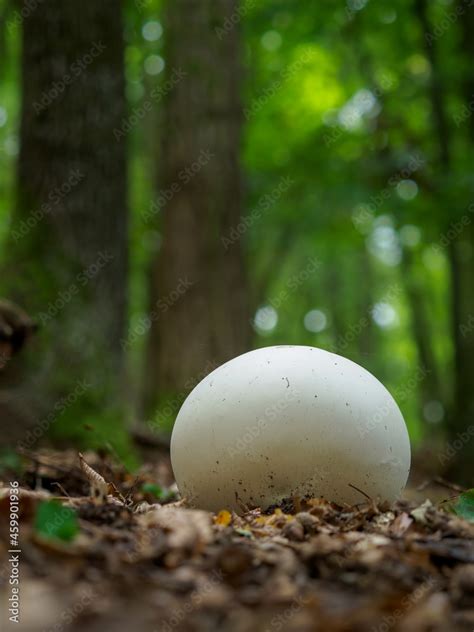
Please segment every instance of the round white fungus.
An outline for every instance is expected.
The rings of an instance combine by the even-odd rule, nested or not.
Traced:
[[[367,498],[394,501],[404,488],[410,468],[410,445],[406,426],[397,404],[384,386],[370,373],[350,360],[317,348],[302,346],[275,346],[263,348],[241,355],[216,369],[196,386],[184,403],[177,417],[171,440],[171,456],[173,469],[180,492],[192,505],[211,510],[230,509],[241,511],[243,506],[264,508],[287,497],[323,497],[334,502],[353,504],[362,502]]]

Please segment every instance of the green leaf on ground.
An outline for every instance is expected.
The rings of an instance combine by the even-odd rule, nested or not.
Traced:
[[[158,485],[151,482],[147,482],[142,485],[142,491],[152,495],[158,499],[163,501],[168,500],[173,496],[173,492],[162,488]]]
[[[34,526],[36,532],[44,537],[61,540],[67,542],[73,540],[79,531],[79,527],[75,511],[62,505],[56,501],[44,501],[39,504],[36,514]]]
[[[22,469],[22,463],[20,458],[18,454],[12,450],[8,449],[0,451],[0,473],[11,471],[11,472],[20,473]]]
[[[474,488],[461,494],[452,505],[452,509],[454,513],[460,517],[472,522],[474,522]]]

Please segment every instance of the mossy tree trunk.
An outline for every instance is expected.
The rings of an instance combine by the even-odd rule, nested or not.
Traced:
[[[169,0],[166,7],[167,63],[168,74],[179,71],[182,77],[168,94],[163,106],[161,170],[159,178],[160,191],[169,197],[162,210],[162,247],[153,268],[150,310],[156,317],[152,319],[147,361],[145,407],[147,414],[171,397],[173,415],[178,404],[193,384],[216,366],[248,349],[250,330],[241,236],[242,186],[239,161],[242,111],[240,101],[241,75],[239,25],[228,26],[230,17],[238,15],[239,2],[235,0]]]
[[[113,410],[119,412],[123,359],[121,341],[124,336],[127,306],[127,211],[126,144],[115,140],[113,130],[119,127],[125,114],[122,19],[121,3],[114,0],[71,2],[49,0],[35,9],[27,10],[22,25],[22,104],[17,186],[17,204],[13,215],[2,284],[5,296],[14,298],[38,321],[39,329],[32,345],[6,373],[2,383],[2,417],[9,419],[26,445],[32,444],[31,433],[25,440],[25,426],[44,426],[38,437],[48,430],[61,429],[60,433],[81,434],[82,422],[94,423]]]

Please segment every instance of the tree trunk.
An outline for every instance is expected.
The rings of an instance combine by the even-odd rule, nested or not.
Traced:
[[[451,166],[451,133],[446,113],[446,109],[444,99],[445,94],[444,87],[439,67],[436,43],[436,38],[432,30],[427,13],[428,7],[427,0],[415,0],[415,8],[422,32],[425,52],[431,66],[430,96],[432,111],[433,124],[437,139],[439,156],[439,165],[445,170],[449,171]]]
[[[471,382],[471,377],[474,372],[474,329],[469,330],[469,324],[474,308],[473,266],[474,231],[471,224],[465,227],[459,236],[449,240],[448,254],[451,274],[451,300],[454,353],[454,400],[452,409],[448,419],[447,433],[452,445],[457,444],[454,457],[449,469],[449,475],[459,482],[469,482],[473,472],[471,436],[467,431],[474,421],[474,393]],[[416,7],[423,33],[426,53],[432,67],[431,80],[431,98],[434,128],[438,142],[440,174],[446,182],[451,173],[452,165],[451,149],[452,145],[452,134],[448,121],[444,99],[445,92],[438,64],[436,38],[431,28],[427,14],[427,0],[416,0]],[[469,65],[464,78],[463,91],[468,104],[471,98],[470,91],[473,85],[472,62],[474,47],[470,25],[474,23],[473,8],[463,4],[460,23],[464,32],[461,53],[468,60]],[[473,133],[474,127],[470,124],[470,133]],[[444,227],[447,235],[449,224]],[[463,436],[467,436],[468,440],[464,441]],[[441,200],[444,192],[441,188]]]
[[[358,322],[360,329],[357,339],[358,353],[361,359],[368,362],[372,360],[376,340],[376,333],[371,315],[374,301],[374,273],[371,260],[371,256],[367,251],[364,243],[360,248],[358,255],[358,275],[359,293],[358,318]]]
[[[119,407],[123,359],[121,341],[124,336],[127,307],[127,202],[125,143],[114,140],[114,129],[119,128],[125,113],[122,23],[120,3],[113,0],[70,2],[49,0],[38,8],[29,10],[22,24],[22,106],[16,206],[12,221],[6,268],[2,282],[7,297],[14,297],[34,318],[40,327],[25,366],[15,367],[2,391],[2,412],[20,426],[20,438],[25,439],[24,424],[36,424],[47,415],[49,421],[43,431],[60,428],[69,435],[80,434],[80,421],[101,418]],[[75,394],[65,403],[60,398]],[[57,402],[62,402],[59,416]]]
[[[181,74],[164,102],[164,117],[160,183],[162,195],[167,197],[162,216],[162,248],[154,265],[151,292],[151,330],[148,350],[145,407],[148,413],[170,397],[174,402],[173,415],[178,402],[196,381],[216,366],[247,350],[250,342],[250,327],[241,237],[242,188],[239,161],[242,116],[240,100],[240,40],[238,24],[226,28],[226,19],[238,14],[238,0],[169,0],[166,7],[167,65],[170,75],[178,70]]]
[[[461,448],[456,448],[456,460],[451,470],[451,474],[471,485],[474,472],[474,464],[472,456],[474,452],[473,438],[474,422],[474,390],[472,386],[472,378],[474,372],[474,229],[472,213],[465,211],[462,232],[449,244],[452,286],[454,358],[455,374],[454,408],[450,428],[450,437],[453,442],[460,442]],[[461,76],[461,90],[467,109],[474,96],[474,72],[472,66],[474,62],[474,42],[473,38],[474,18],[474,7],[467,3],[459,3],[462,11],[462,16],[459,21],[462,33],[460,52],[463,61]],[[471,113],[463,124],[467,129],[468,149],[471,157],[474,149],[474,121]]]
[[[420,413],[422,419],[424,405],[431,401],[440,401],[444,406],[446,401],[439,377],[438,366],[433,347],[433,338],[431,330],[431,323],[427,312],[426,297],[421,279],[417,278],[417,271],[413,253],[406,248],[403,254],[402,265],[403,281],[408,302],[410,308],[411,326],[417,350],[419,366],[424,377],[420,384]]]

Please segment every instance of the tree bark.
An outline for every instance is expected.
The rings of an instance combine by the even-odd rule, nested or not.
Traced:
[[[461,440],[462,448],[457,450],[455,463],[451,469],[452,475],[471,485],[474,472],[474,462],[472,457],[474,450],[472,434],[468,432],[466,441],[466,431],[474,429],[474,390],[472,386],[472,378],[474,372],[474,229],[472,213],[464,212],[468,219],[458,237],[451,241],[449,248],[451,269],[453,317],[454,363],[455,369],[454,406],[450,429],[450,436],[453,442]],[[474,18],[474,7],[467,3],[459,3],[462,14],[460,21],[461,33],[460,54],[463,61],[461,76],[461,93],[468,111],[474,96],[474,72],[472,66],[474,62],[474,42],[473,38]],[[467,128],[468,150],[472,158],[474,147],[474,120],[471,112],[464,124]]]
[[[433,347],[433,337],[431,331],[431,323],[427,311],[425,292],[421,281],[418,277],[413,253],[404,248],[402,263],[403,282],[410,310],[412,332],[417,349],[419,366],[424,377],[420,384],[420,414],[422,419],[424,405],[432,400],[440,401],[444,407],[446,400],[439,376],[438,366]]]
[[[2,414],[14,420],[23,438],[25,424],[36,424],[54,410],[59,399],[73,393],[82,380],[90,385],[77,401],[61,413],[61,424],[55,416],[48,429],[62,427],[73,435],[80,422],[77,411],[80,402],[82,420],[100,417],[119,407],[123,359],[121,341],[124,337],[127,311],[127,200],[125,144],[116,142],[113,132],[121,123],[125,115],[123,48],[121,4],[113,0],[69,2],[50,0],[33,9],[24,1],[21,72],[22,104],[16,207],[13,215],[3,285],[7,290],[6,296],[15,298],[34,318],[40,327],[31,353],[25,352],[27,365],[15,368],[2,392]],[[69,428],[63,419],[75,417]]]
[[[474,231],[471,222],[456,238],[450,239],[447,253],[450,267],[451,283],[451,304],[454,357],[454,390],[453,405],[449,415],[446,429],[448,437],[452,444],[461,439],[460,447],[455,449],[455,455],[449,469],[449,474],[459,482],[470,482],[473,471],[471,435],[467,434],[468,441],[461,440],[470,426],[474,423],[474,393],[471,382],[471,377],[474,372],[474,330],[468,328],[469,320],[474,312],[474,287],[472,282],[474,270]],[[427,0],[416,0],[416,8],[423,34],[426,54],[432,67],[431,80],[431,98],[434,128],[438,142],[440,175],[445,181],[452,172],[452,132],[448,121],[444,99],[445,91],[439,67],[436,40],[427,16]],[[463,33],[463,44],[459,53],[471,63],[474,50],[470,25],[474,24],[473,9],[466,4],[462,6],[462,15],[460,22]],[[464,82],[461,88],[468,103],[473,82],[472,70],[470,65],[464,76]],[[450,226],[448,221],[443,228],[447,235]],[[469,126],[470,133],[474,134],[474,128],[471,122]],[[440,190],[441,200],[444,193]]]
[[[150,296],[151,330],[148,348],[145,408],[148,413],[164,400],[178,401],[210,369],[247,350],[250,342],[250,324],[241,235],[239,229],[242,225],[242,182],[239,161],[242,113],[240,101],[241,72],[239,26],[226,27],[226,19],[238,14],[239,1],[235,0],[169,0],[166,7],[167,65],[169,75],[178,70],[183,76],[173,87],[163,104],[163,129],[160,183],[162,193],[170,192],[162,214],[162,248],[154,264]]]

